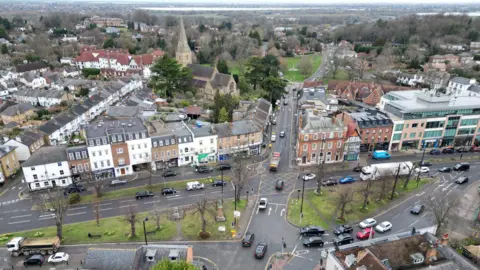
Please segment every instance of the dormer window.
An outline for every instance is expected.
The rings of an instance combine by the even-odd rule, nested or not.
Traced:
[[[308,135],[304,135],[304,141],[308,141],[309,138]]]

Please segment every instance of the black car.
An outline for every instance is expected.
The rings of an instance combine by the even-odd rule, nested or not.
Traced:
[[[339,234],[349,233],[353,232],[353,227],[349,225],[342,225],[338,226],[338,227],[333,230],[335,231],[333,231],[335,235],[341,235]]]
[[[463,184],[468,182],[469,180],[469,178],[465,176],[462,176],[460,177],[456,180],[455,181],[456,184]]]
[[[254,242],[255,234],[250,232],[247,232],[245,235],[245,236],[242,241],[242,246],[246,247],[250,247],[253,243]]]
[[[163,195],[176,194],[177,190],[176,192],[176,189],[170,188],[165,188],[161,190],[163,191],[162,192],[161,194]]]
[[[64,190],[64,194],[67,195],[74,193],[78,193],[82,192],[86,190],[84,186],[82,185],[78,185],[77,183],[77,185],[66,187]]]
[[[26,258],[23,263],[24,266],[31,265],[37,265],[42,266],[45,261],[44,257],[41,255],[31,255],[31,256]]]
[[[469,170],[470,166],[470,164],[465,162],[461,163],[460,163],[454,166],[453,169],[455,171],[465,171]]]
[[[315,226],[307,226],[309,227],[300,228],[300,234],[303,236],[317,236],[325,233],[325,229],[321,228],[323,227]]]
[[[338,181],[333,179],[330,179],[322,181],[322,185],[325,186],[334,186],[338,184]]]
[[[227,182],[222,180],[217,180],[213,182],[212,186],[216,187],[217,186],[223,186],[227,185]]]
[[[284,186],[284,181],[282,180],[277,180],[275,185],[275,189],[278,190],[283,190]]]
[[[163,173],[163,177],[167,177],[176,176],[176,172],[171,170],[167,170]]]
[[[434,149],[430,151],[429,154],[432,155],[440,155],[441,153],[442,152],[436,149]]]
[[[229,164],[221,164],[219,165],[218,166],[218,170],[229,170],[231,169],[231,165]]]
[[[262,242],[261,242],[259,243],[258,243],[254,253],[255,258],[261,259],[265,256],[268,245],[266,243]]]
[[[452,171],[453,170],[449,167],[443,167],[438,170],[440,172],[447,173]]]
[[[419,205],[416,205],[409,211],[413,214],[417,215],[423,212],[425,208],[425,206],[421,204],[417,204]]]
[[[442,153],[445,154],[452,154],[456,151],[452,148],[446,148],[442,150]]]
[[[455,151],[459,153],[464,153],[469,152],[469,149],[468,149],[464,147],[459,147],[461,148],[457,148]]]
[[[349,234],[343,233],[345,234],[341,234],[335,237],[334,237],[333,241],[334,245],[339,246],[352,243],[354,242],[354,238]]]
[[[422,167],[427,167],[432,166],[432,163],[431,163],[427,161],[423,161],[419,163],[419,166]]]
[[[152,192],[148,191],[140,191],[142,192],[137,192],[135,196],[135,197],[138,201],[140,199],[153,197],[155,195]]]
[[[354,170],[352,171],[357,172],[361,172],[362,171],[362,167],[360,166],[358,166],[352,169]]]
[[[321,237],[315,236],[313,237],[305,238],[303,241],[303,245],[307,247],[314,246],[316,246],[323,247],[324,243],[323,239]]]
[[[203,173],[208,173],[213,171],[213,168],[208,166],[198,166],[196,170],[198,171],[196,172]]]

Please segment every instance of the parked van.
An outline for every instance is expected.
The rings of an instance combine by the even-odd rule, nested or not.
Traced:
[[[454,171],[465,171],[469,170],[470,166],[470,164],[466,162],[464,162],[462,163],[456,164],[453,168]]]
[[[193,181],[195,182],[188,182],[187,184],[187,188],[186,186],[187,191],[194,190],[204,189],[204,184],[197,181]]]
[[[379,151],[374,151],[373,155],[372,156],[373,159],[388,159],[390,158],[390,154],[386,151],[382,150],[377,150]]]

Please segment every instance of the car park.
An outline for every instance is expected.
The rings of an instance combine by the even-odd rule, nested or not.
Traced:
[[[456,164],[453,168],[454,171],[465,171],[469,170],[470,166],[470,164],[466,162],[461,162],[463,163]]]
[[[278,190],[283,190],[284,186],[284,181],[282,180],[277,180],[275,185],[275,189]]]
[[[429,173],[430,171],[431,170],[427,167],[419,167],[421,168],[416,168],[415,171],[417,173]]]
[[[229,170],[231,169],[231,165],[226,163],[223,163],[218,165],[218,170]]]
[[[449,167],[443,167],[441,168],[437,171],[444,173],[448,173],[452,171],[453,170]]]
[[[385,221],[383,222],[382,222],[375,227],[375,230],[379,232],[385,232],[391,229],[392,228],[392,224],[390,222],[386,221]]]
[[[412,207],[410,211],[411,213],[416,215],[420,214],[424,211],[425,207],[425,206],[421,204],[418,204],[413,207]]]
[[[261,242],[257,244],[254,254],[255,258],[260,259],[264,258],[268,245],[266,243],[262,242]]]
[[[432,149],[434,150],[430,150],[429,154],[432,155],[440,155],[441,153],[441,151],[436,149]]]
[[[209,173],[213,171],[213,168],[209,166],[199,166],[196,168],[197,172],[202,173]]]
[[[468,182],[469,180],[469,178],[465,176],[463,176],[459,177],[456,181],[455,179],[455,183],[459,184],[463,184]]]
[[[307,247],[315,246],[322,247],[324,246],[324,242],[322,238],[317,236],[313,236],[313,237],[304,238],[303,241],[303,245]]]
[[[359,227],[362,228],[367,228],[375,226],[377,223],[378,222],[374,219],[372,218],[368,218],[359,223]]]
[[[281,138],[285,137],[285,131],[281,131],[279,135]]]
[[[176,176],[176,173],[174,171],[170,170],[166,170],[165,172],[164,170],[163,177],[167,177]]]
[[[355,182],[355,178],[354,178],[351,176],[348,176],[341,178],[339,181],[340,184],[346,184]]]
[[[267,198],[261,198],[259,202],[259,209],[262,210],[267,208],[268,201]]]
[[[48,258],[48,263],[54,264],[59,263],[64,263],[68,262],[69,258],[69,254],[62,252],[58,252],[52,255]]]
[[[176,194],[177,190],[176,192],[176,189],[170,188],[163,188],[162,191],[162,193],[160,194],[165,195]]]
[[[335,228],[334,231],[333,231],[335,235],[341,235],[339,234],[349,233],[353,232],[353,227],[349,225],[343,224],[345,225],[341,225]]]
[[[110,186],[127,185],[125,184],[129,183],[125,180],[122,180],[114,179],[116,180],[113,180],[110,182]]]
[[[349,234],[345,233],[338,235],[333,238],[333,241],[334,245],[339,246],[352,243],[354,242],[354,238]]]
[[[316,175],[312,173],[308,173],[304,175],[303,176],[303,180],[307,181],[315,179]]]
[[[374,236],[375,232],[374,232],[373,228],[366,228],[361,231],[357,232],[357,233],[356,237],[361,240],[367,239]]]
[[[255,234],[250,232],[247,232],[242,240],[242,246],[246,247],[250,247],[253,243],[254,242]]]
[[[32,255],[23,260],[23,264],[24,266],[33,265],[37,265],[41,266],[43,265],[45,260],[43,256],[41,255]]]
[[[306,227],[300,228],[300,234],[303,236],[316,236],[321,235],[325,233],[325,229],[319,226],[308,226]]]
[[[135,196],[136,200],[147,198],[150,198],[154,196],[154,194],[152,192],[148,191],[140,191],[142,192],[137,192]]]
[[[452,154],[456,151],[452,148],[445,148],[442,150],[442,154]]]
[[[216,187],[217,186],[223,186],[227,185],[227,182],[222,180],[217,180],[213,182],[212,185],[212,186]]]
[[[334,186],[338,184],[337,180],[333,179],[330,179],[322,181],[321,185],[322,184],[324,186]]]

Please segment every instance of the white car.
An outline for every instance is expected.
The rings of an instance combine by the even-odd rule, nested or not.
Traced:
[[[267,198],[261,198],[259,202],[259,209],[266,209],[267,207],[268,202]]]
[[[61,252],[59,252],[52,255],[48,258],[48,263],[53,263],[51,264],[59,263],[63,263],[68,262],[69,256],[67,253]]]
[[[276,140],[276,136],[277,135],[273,134],[271,136],[271,142],[275,142]]]
[[[303,180],[307,181],[310,180],[314,179],[316,176],[316,175],[312,173],[308,173],[303,176]]]
[[[368,218],[368,219],[363,220],[365,221],[360,222],[359,227],[362,228],[369,228],[375,226],[377,223],[377,221],[372,218]]]
[[[392,224],[390,222],[386,221],[383,222],[379,224],[375,227],[375,230],[379,232],[385,232],[391,229],[392,228]]]
[[[431,170],[427,167],[419,167],[421,168],[416,168],[415,171],[417,173],[429,173],[430,171]]]

